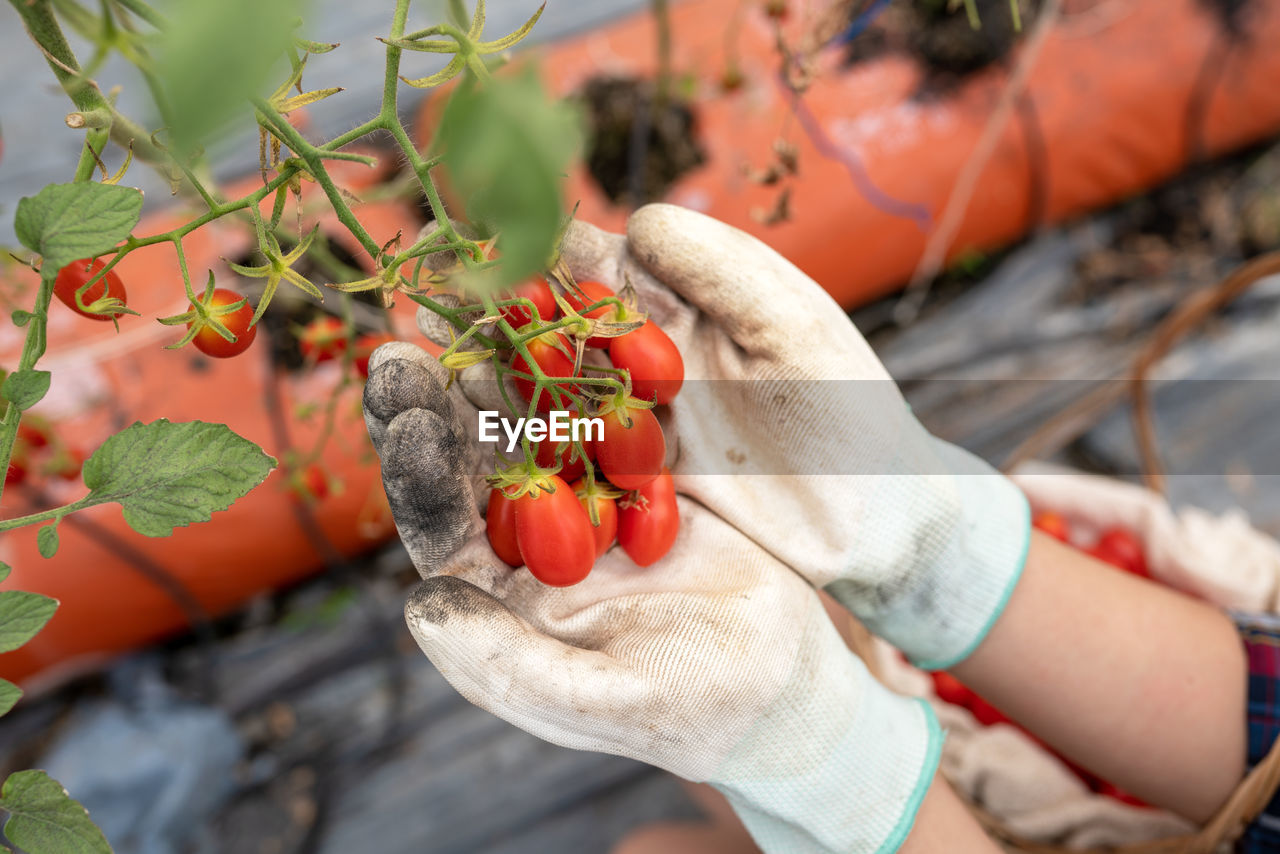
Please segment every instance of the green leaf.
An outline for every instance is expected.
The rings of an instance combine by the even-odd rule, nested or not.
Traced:
[[[36,593],[24,591],[0,591],[0,652],[9,652],[22,646],[39,632],[53,615],[58,606],[57,600]]]
[[[467,202],[469,214],[473,220],[500,234],[499,245],[502,259],[496,284],[509,285],[545,268],[554,249],[562,219],[560,183],[583,135],[580,114],[566,102],[550,99],[532,69],[520,75],[495,79],[481,86],[462,85],[453,93],[440,124],[436,144],[442,149],[443,161],[453,187]]]
[[[47,269],[59,269],[76,260],[95,257],[111,250],[128,235],[139,219],[143,200],[141,191],[130,187],[87,182],[80,183],[48,185],[34,196],[21,199],[17,207],[14,226],[16,234],[23,245],[42,256]]]
[[[0,561],[0,582],[4,581],[7,578],[11,571],[11,567],[6,563]]]
[[[112,850],[104,835],[93,823],[84,807],[70,797],[64,788],[43,771],[27,770],[11,774],[0,788],[0,808],[11,813],[3,829],[9,841],[30,854],[111,854]]]
[[[254,122],[254,114],[245,101],[252,96],[267,95],[276,87],[268,82],[272,70],[282,61],[293,40],[292,30],[304,4],[298,0],[216,0],[179,0],[165,5],[171,23],[158,47],[155,75],[164,85],[170,106],[169,130],[178,152],[191,152],[200,147],[208,148],[215,139],[233,127],[232,119],[239,118],[243,130]]]
[[[47,371],[23,370],[8,374],[0,388],[0,395],[11,402],[20,410],[26,410],[40,401],[48,392],[51,380],[51,373]]]
[[[0,717],[8,713],[23,695],[22,690],[12,683],[4,679],[0,679]]]
[[[12,312],[11,319],[14,325],[20,328],[24,327],[36,316],[30,312],[19,309]]]
[[[172,423],[164,419],[148,424],[136,423],[106,440],[83,466],[83,481],[91,491],[84,501],[88,504],[116,502],[122,505],[125,521],[138,532],[153,537],[169,536],[174,528],[208,520],[213,512],[224,510],[263,481],[277,462],[253,443],[231,431],[226,425],[201,422]]]
[[[41,556],[47,559],[52,558],[57,552],[59,541],[56,521],[39,529],[37,533],[37,544],[38,550]]]

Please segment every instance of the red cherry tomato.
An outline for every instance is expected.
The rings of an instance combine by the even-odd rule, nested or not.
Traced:
[[[1150,577],[1142,545],[1136,535],[1125,529],[1118,527],[1113,527],[1103,531],[1097,543],[1087,552],[1097,558],[1130,573],[1144,577]]]
[[[583,307],[615,295],[613,291],[601,283],[594,281],[585,281],[577,283],[586,298],[584,302],[576,293],[570,292],[566,293],[566,299],[573,308],[578,311],[583,317],[613,321],[617,319],[617,307],[611,304],[586,312],[580,311]],[[607,348],[612,338],[594,336],[587,339],[586,346],[600,348]]]
[[[666,455],[665,439],[660,424],[651,409],[628,408],[626,412],[631,421],[630,426],[624,425],[619,410],[612,410],[600,417],[603,422],[602,440],[596,443],[596,456],[603,474],[616,486],[625,490],[638,489],[656,478],[663,469]]]
[[[629,370],[632,383],[632,393],[637,399],[664,404],[670,403],[679,391],[684,380],[684,363],[676,345],[656,323],[650,320],[638,329],[612,340],[609,346],[609,354],[614,367]]]
[[[585,465],[581,457],[576,456],[571,460],[573,444],[566,444],[563,450],[557,455],[556,448],[559,443],[548,441],[537,443],[535,459],[538,466],[549,469],[560,466],[558,473],[561,478],[567,481],[575,481],[585,473]],[[583,444],[587,459],[595,460],[593,443],[585,440]]]
[[[192,342],[197,349],[209,356],[217,358],[226,358],[233,357],[247,350],[256,337],[256,326],[250,326],[254,312],[253,306],[246,302],[244,306],[228,314],[219,315],[217,319],[237,338],[234,342],[225,340],[213,329],[207,326],[198,331]],[[244,299],[241,295],[232,290],[219,288],[214,290],[209,303],[211,307],[219,307],[233,304]]]
[[[54,295],[74,312],[89,319],[101,321],[112,321],[112,314],[94,314],[81,309],[77,304],[76,291],[107,266],[99,259],[82,259],[71,263],[60,270],[54,282]],[[82,299],[86,308],[105,296],[127,303],[126,289],[120,277],[112,270],[86,291]]]
[[[516,501],[507,497],[498,489],[492,489],[489,496],[486,515],[486,531],[489,542],[494,551],[501,560],[513,568],[522,566],[524,562],[518,544],[515,523],[515,513]]]
[[[980,696],[975,693],[967,706],[978,722],[984,726],[990,726],[1000,723],[1013,723],[1010,719]]]
[[[394,340],[390,334],[384,333],[366,333],[356,340],[353,353],[353,364],[359,376],[367,381],[369,373],[369,362],[374,350],[383,344]]]
[[[590,506],[594,503],[599,524],[592,527],[595,543],[597,559],[603,555],[615,540],[618,528],[618,510],[614,499],[600,493],[598,488],[589,488],[585,480],[578,480],[571,485],[590,520]]]
[[[648,502],[644,508],[634,505],[619,509],[617,540],[624,550],[638,566],[647,567],[663,557],[672,547],[677,537],[679,525],[679,515],[673,478],[667,469],[663,468],[659,476],[636,490]]]
[[[1050,511],[1045,511],[1036,515],[1033,520],[1033,526],[1047,534],[1065,543],[1070,543],[1070,526],[1066,519],[1060,514]]]
[[[39,417],[28,415],[18,426],[17,435],[18,439],[25,441],[30,448],[37,449],[46,447],[50,444],[51,428],[48,423],[42,419],[35,420]]]
[[[299,337],[299,348],[304,359],[318,363],[339,358],[346,349],[347,339],[344,323],[338,317],[324,316],[311,321],[303,330]]]
[[[552,377],[567,377],[573,375],[573,359],[557,348],[557,344],[564,347],[567,352],[572,352],[563,336],[557,332],[531,339],[526,345],[531,356],[543,373]],[[530,400],[534,391],[534,381],[516,377],[514,381],[518,391],[525,400]],[[539,396],[536,407],[538,411],[547,412],[556,407],[554,400],[550,392],[545,389]],[[531,373],[531,368],[522,355],[518,355],[513,358],[511,366],[514,370]]]
[[[13,458],[10,462],[4,478],[4,485],[9,486],[21,484],[26,480],[27,472],[25,462]]]
[[[540,319],[544,322],[554,320],[557,313],[557,306],[549,285],[543,278],[538,277],[515,287],[510,298],[528,298],[535,306]],[[531,322],[533,319],[528,308],[522,305],[513,305],[500,308],[500,314],[515,328],[519,328]]]
[[[82,469],[85,456],[83,452],[75,448],[63,447],[58,450],[48,465],[48,473],[52,476],[63,480],[72,481],[79,477]]]
[[[931,674],[938,697],[945,702],[967,708],[976,695],[966,686],[957,679],[946,672],[937,671]]]
[[[570,586],[585,579],[594,564],[596,546],[591,524],[577,496],[561,478],[553,475],[545,478],[553,492],[535,490],[515,499],[515,525],[520,554],[532,574],[539,580],[551,586]]]
[[[302,484],[311,498],[318,502],[328,497],[330,490],[329,479],[322,467],[318,464],[312,463],[306,467],[302,474]]]

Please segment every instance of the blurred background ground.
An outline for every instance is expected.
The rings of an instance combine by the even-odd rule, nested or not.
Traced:
[[[45,766],[87,806],[122,852],[344,852],[361,849],[387,854],[515,854],[519,852],[605,852],[630,829],[657,818],[694,818],[697,812],[673,778],[635,762],[549,746],[468,705],[419,653],[404,627],[400,607],[416,575],[400,545],[393,544],[282,594],[260,596],[195,641],[190,635],[128,657],[107,671],[21,707],[0,723],[2,770]],[[1219,279],[1244,259],[1280,245],[1280,146],[1268,144],[1194,169],[1155,191],[1061,228],[1044,230],[1005,252],[967,257],[935,283],[918,319],[903,328],[892,322],[895,296],[852,313],[928,428],[997,462],[1085,386],[1117,380],[1158,323],[1185,296]],[[1280,277],[1262,281],[1174,351],[1160,369],[1153,397],[1173,501],[1220,510],[1242,507],[1261,528],[1280,533],[1280,430]],[[62,177],[80,139],[61,125],[62,106],[7,7],[0,7],[0,79],[5,79],[5,160],[0,166],[0,201],[8,218],[17,198]],[[1126,406],[1121,404],[1057,453],[1057,461],[1135,480],[1140,469]],[[314,37],[339,39],[355,49],[350,61],[381,63],[382,11],[356,11],[327,0]],[[552,4],[534,33],[543,41],[587,27],[640,3]],[[533,4],[494,2],[489,15],[494,32],[509,29],[529,14]],[[313,116],[320,130],[352,121],[335,97]],[[48,101],[15,106],[13,92],[44,92]],[[313,86],[329,85],[317,63]]]

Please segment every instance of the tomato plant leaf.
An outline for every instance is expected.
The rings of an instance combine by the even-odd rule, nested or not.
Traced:
[[[37,533],[37,545],[39,553],[46,559],[51,558],[56,554],[59,543],[59,539],[57,529],[57,523],[55,522],[40,528]]]
[[[23,695],[22,690],[14,684],[4,679],[0,679],[0,717],[8,713]]]
[[[197,422],[173,423],[163,419],[148,424],[136,423],[106,440],[83,466],[83,480],[91,492],[83,501],[86,505],[114,502],[122,505],[125,520],[137,533],[160,538],[171,534],[174,528],[209,520],[213,512],[224,510],[263,481],[277,462],[255,444],[231,431],[226,425]]]
[[[442,152],[444,166],[459,197],[468,199],[468,216],[498,235],[502,261],[495,285],[501,286],[518,282],[547,266],[562,223],[560,183],[582,135],[582,124],[578,111],[566,102],[549,98],[532,69],[520,75],[493,79],[481,86],[463,84],[454,92],[444,112],[435,142]]]
[[[21,591],[0,591],[0,652],[9,652],[23,645],[40,631],[56,611],[58,604],[57,600],[33,592]]]
[[[76,260],[95,257],[111,250],[128,235],[139,219],[143,199],[141,191],[129,187],[88,182],[48,185],[34,196],[22,198],[17,205],[14,226],[18,238],[23,245],[42,256],[47,269],[59,269]]]
[[[0,561],[0,582],[4,581],[7,578],[11,571],[11,567],[6,563]]]
[[[3,827],[9,841],[30,854],[109,854],[112,850],[104,835],[92,821],[84,807],[70,797],[66,790],[43,771],[27,770],[11,774],[0,788],[0,808],[11,814]]]
[[[47,371],[29,370],[15,371],[8,375],[0,387],[0,395],[11,402],[20,410],[26,410],[40,401],[48,392],[51,381],[51,373]]]
[[[302,3],[297,0],[221,0],[212,3],[205,0],[184,0],[167,4],[166,11],[172,23],[165,31],[157,57],[156,79],[162,81],[170,105],[168,127],[176,150],[191,155],[233,127],[235,118],[242,118],[241,130],[251,124],[254,113],[245,103],[251,96],[268,94],[273,87],[267,84],[274,65],[291,45],[294,20],[300,15]]]

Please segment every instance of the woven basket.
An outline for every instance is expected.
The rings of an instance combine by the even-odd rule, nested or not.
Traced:
[[[1127,383],[1105,383],[1052,418],[1016,449],[1004,465],[1006,472],[1031,457],[1051,455],[1084,432],[1127,395],[1132,399],[1134,428],[1142,462],[1144,482],[1155,491],[1164,492],[1164,473],[1156,443],[1146,382],[1153,367],[1185,336],[1263,277],[1280,273],[1280,252],[1271,252],[1247,261],[1213,287],[1193,292],[1155,329],[1133,363]],[[1001,821],[973,803],[968,805],[980,823],[1007,851],[1019,854],[1063,854],[1081,851],[1114,854],[1211,854],[1232,844],[1269,803],[1280,787],[1280,739],[1265,758],[1246,776],[1215,816],[1196,833],[1148,842],[1089,849],[1072,849],[1028,840],[1008,830]]]

